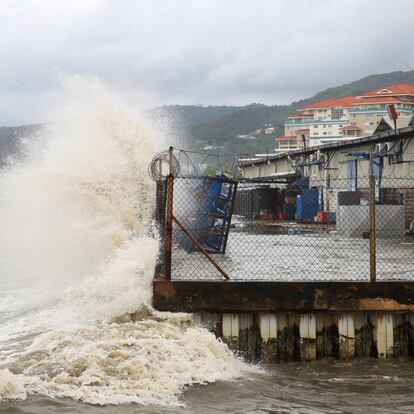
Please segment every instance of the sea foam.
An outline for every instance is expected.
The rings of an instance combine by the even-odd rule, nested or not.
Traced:
[[[253,369],[235,357],[224,344],[205,329],[194,325],[190,315],[159,314],[151,308],[151,284],[158,253],[159,242],[152,218],[154,207],[154,186],[147,174],[147,166],[155,152],[160,149],[159,133],[138,112],[120,99],[99,80],[76,76],[65,78],[62,84],[60,103],[50,115],[51,122],[30,142],[27,159],[2,172],[0,179],[0,223],[2,227],[0,263],[2,290],[0,298],[0,398],[4,400],[40,395],[56,398],[66,397],[94,404],[133,404],[174,405],[181,404],[180,395],[188,386],[235,378]]]

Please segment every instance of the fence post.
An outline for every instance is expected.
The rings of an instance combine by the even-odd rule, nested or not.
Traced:
[[[326,176],[325,177],[325,196],[324,211],[326,211],[329,215],[330,207],[330,175],[329,171],[325,172]]]
[[[172,256],[172,232],[173,210],[173,199],[174,181],[174,177],[172,171],[172,167],[173,147],[170,147],[169,151],[170,155],[169,166],[169,175],[167,176],[166,187],[167,192],[166,203],[166,231],[165,236],[164,275],[167,280],[171,280]]]
[[[375,178],[373,172],[373,154],[372,150],[370,154],[369,177],[369,209],[370,229],[369,233],[370,245],[370,282],[375,284],[376,280],[376,208],[375,185],[376,185]]]

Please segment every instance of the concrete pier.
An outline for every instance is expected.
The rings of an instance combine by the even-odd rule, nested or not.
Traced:
[[[233,349],[249,360],[270,363],[290,361],[308,361],[327,357],[347,360],[357,357],[372,357],[385,358],[414,356],[414,282],[379,282],[375,283],[355,282],[278,282],[167,281],[158,277],[154,281],[153,306],[160,310],[192,312],[195,320],[213,332]]]
[[[406,313],[378,312],[323,312],[301,314],[290,312],[254,313],[230,313],[214,314],[202,312],[194,315],[194,320],[209,329],[224,341],[229,347],[249,360],[271,363],[294,361],[307,361],[325,358],[334,358],[342,360],[348,360],[357,357],[372,357],[385,358],[414,356],[414,315]]]

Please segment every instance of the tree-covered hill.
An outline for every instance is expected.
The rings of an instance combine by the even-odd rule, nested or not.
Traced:
[[[159,119],[165,119],[170,122],[181,127],[193,126],[210,123],[240,110],[240,107],[234,106],[214,106],[192,105],[167,105],[161,107],[155,108],[149,111],[149,115],[156,121]]]
[[[398,83],[414,84],[414,70],[405,72],[399,71],[382,74],[370,75],[359,80],[339,86],[326,89],[309,98],[298,101],[288,105],[279,105],[271,106],[260,104],[252,104],[244,107],[224,106],[213,107],[209,106],[181,106],[177,105],[158,108],[150,111],[160,119],[165,118],[174,126],[180,126],[180,133],[187,136],[187,145],[199,149],[204,146],[211,147],[217,147],[218,152],[237,153],[248,153],[272,151],[275,146],[274,136],[283,135],[283,123],[287,116],[293,113],[299,108],[310,103],[351,95],[357,95],[367,91],[388,85]],[[238,139],[238,135],[248,134],[262,128],[267,124],[272,124],[275,129],[274,134],[270,135],[263,134],[252,140]]]

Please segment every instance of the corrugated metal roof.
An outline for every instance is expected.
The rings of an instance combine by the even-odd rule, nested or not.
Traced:
[[[311,154],[320,151],[327,152],[349,147],[356,146],[379,143],[380,142],[386,142],[395,141],[404,138],[414,138],[414,125],[403,128],[397,129],[397,133],[393,130],[380,133],[365,137],[356,138],[343,141],[339,141],[307,148],[306,150],[302,149],[289,151],[285,153],[267,157],[252,162],[240,163],[240,166],[258,165],[266,163],[269,161],[287,158],[290,157]]]
[[[351,107],[355,100],[356,99],[352,96],[348,96],[341,98],[328,100],[307,105],[299,109],[299,111],[305,110],[308,109],[318,109],[336,107]]]

